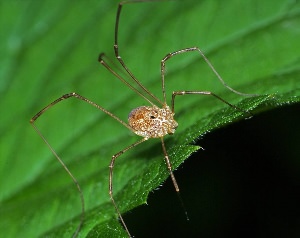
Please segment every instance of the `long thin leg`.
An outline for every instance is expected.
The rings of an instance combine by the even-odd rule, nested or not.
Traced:
[[[120,212],[113,197],[113,170],[115,162],[116,159],[130,149],[147,140],[149,138],[143,138],[143,139],[138,141],[122,150],[116,154],[112,156],[112,158],[109,167],[110,172],[109,173],[109,192],[110,198],[120,219],[122,224],[124,227],[129,237],[131,237],[130,233]]]
[[[179,95],[195,94],[200,95],[209,95],[214,97],[224,103],[231,107],[236,109],[244,113],[249,115],[249,117],[251,117],[253,116],[251,112],[248,111],[234,105],[228,102],[217,95],[209,91],[176,91],[172,93],[172,112],[174,112],[175,108],[175,97]]]
[[[42,139],[44,142],[49,148],[53,154],[57,159],[62,166],[72,179],[77,188],[78,191],[80,195],[81,204],[82,208],[82,212],[79,225],[78,226],[75,232],[72,237],[75,238],[78,234],[82,226],[84,221],[85,211],[84,199],[82,191],[78,182],[76,179],[52,147],[45,138],[40,131],[34,124],[37,119],[45,112],[56,104],[64,100],[69,98],[74,97],[85,102],[90,104],[98,109],[99,109],[113,118],[117,120],[117,121],[131,130],[132,130],[132,128],[120,119],[108,111],[97,104],[86,98],[78,94],[73,92],[73,93],[66,94],[55,100],[38,112],[30,121],[30,122],[34,129]],[[113,201],[114,205],[116,204]]]
[[[82,191],[80,186],[77,180],[76,179],[67,167],[62,160],[57,154],[55,151],[42,134],[35,125],[33,119],[31,119],[31,125],[32,125],[34,129],[46,144],[62,166],[72,179],[77,188],[78,192],[79,192],[80,196],[82,211],[79,225],[78,226],[72,237],[74,238],[77,237],[78,234],[82,226],[84,221],[85,211],[84,199]]]
[[[164,156],[166,163],[168,169],[174,186],[177,193],[178,192],[180,191],[180,190],[172,170],[172,166],[170,161],[169,158],[168,154],[166,150],[164,142],[163,137],[161,137],[162,148],[163,150]]]
[[[186,209],[184,205],[183,201],[180,195],[180,190],[177,182],[175,178],[174,174],[172,170],[172,166],[166,149],[163,137],[161,137],[161,139],[162,147],[166,164],[170,174],[170,176],[172,180],[174,187],[176,191],[181,204],[186,216],[186,219],[189,220]]]
[[[119,53],[118,38],[118,33],[120,16],[122,8],[123,5],[126,4],[132,3],[147,2],[151,2],[148,0],[137,0],[135,1],[124,1],[119,3],[116,17],[115,30],[115,41],[114,46],[115,56],[124,69],[125,69],[134,82],[147,94],[153,99],[161,105],[163,105],[163,103],[155,96],[140,82],[137,79],[129,69],[124,62],[121,57]]]
[[[114,75],[123,83],[135,92],[140,96],[150,103],[153,107],[155,105],[144,95],[137,89],[133,86],[119,74],[114,70],[113,70],[111,66],[109,66],[105,60],[102,58],[106,57],[104,53],[101,53],[98,58],[98,61],[110,72]]]
[[[197,47],[189,47],[191,48],[186,48],[167,54],[161,61],[161,68],[162,86],[162,90],[164,101],[165,102],[166,102],[165,83],[165,65],[166,61],[173,57],[173,56],[184,53],[192,51],[198,51],[202,57],[214,73],[220,81],[226,88],[235,93],[244,96],[259,96],[256,94],[248,94],[237,91],[227,85],[222,78],[215,69],[211,63],[206,57],[202,51]]]
[[[132,130],[132,129],[129,125],[113,114],[97,104],[90,100],[74,92],[66,94],[55,100],[51,103],[38,112],[30,121],[31,124],[33,124],[37,119],[39,117],[46,111],[52,107],[56,104],[66,99],[68,99],[72,97],[74,97],[85,102],[90,104],[100,110],[107,114],[129,129]]]

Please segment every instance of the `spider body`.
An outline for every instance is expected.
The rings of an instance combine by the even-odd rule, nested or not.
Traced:
[[[159,138],[164,136],[168,134],[173,134],[177,128],[178,124],[174,119],[174,113],[170,110],[169,106],[165,105],[161,108],[155,106],[143,106],[133,109],[130,113],[128,117],[129,126],[133,129],[134,133],[140,136],[147,138]]]

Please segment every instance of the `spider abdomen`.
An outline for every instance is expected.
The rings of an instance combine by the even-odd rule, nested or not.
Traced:
[[[174,114],[167,105],[162,108],[155,106],[142,106],[140,107],[136,108],[131,111],[128,117],[129,125],[133,129],[134,133],[140,136],[148,138],[157,138],[162,137],[168,134],[173,134],[178,125],[174,118]]]

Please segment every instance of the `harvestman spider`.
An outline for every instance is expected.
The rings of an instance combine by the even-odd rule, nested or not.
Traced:
[[[136,134],[143,138],[125,148],[114,155],[112,157],[109,167],[109,195],[121,222],[125,229],[129,237],[131,237],[130,233],[117,206],[113,196],[113,170],[116,159],[127,151],[151,138],[159,138],[161,141],[164,158],[176,191],[179,195],[179,188],[172,170],[172,166],[164,142],[164,136],[173,134],[179,124],[174,119],[174,115],[175,97],[188,94],[209,95],[230,106],[245,113],[252,114],[231,104],[215,94],[209,91],[176,91],[172,93],[171,108],[166,104],[165,79],[165,62],[176,55],[193,51],[197,51],[202,57],[217,77],[225,87],[235,93],[248,96],[254,94],[247,94],[241,93],[229,87],[223,80],[209,61],[198,47],[185,48],[168,54],[161,60],[161,73],[163,102],[155,96],[144,86],[140,82],[127,67],[119,54],[118,37],[119,21],[122,8],[124,4],[150,1],[152,0],[130,0],[119,3],[116,16],[115,29],[115,37],[114,48],[115,56],[119,62],[139,89],[137,89],[112,69],[106,62],[104,52],[99,55],[98,61],[122,82],[140,96],[148,102],[151,106],[141,106],[132,110],[129,114],[127,123],[94,102],[74,92],[66,94],[55,100],[38,112],[30,121],[31,125],[46,144],[57,159],[72,179],[76,186],[79,192],[81,201],[82,211],[80,223],[72,237],[76,237],[81,229],[84,219],[84,198],[79,184],[76,179],[46,139],[35,125],[35,121],[45,112],[56,104],[66,99],[73,97],[90,104],[110,116]],[[147,98],[144,94],[148,95],[151,100]],[[160,107],[156,105],[157,103]]]

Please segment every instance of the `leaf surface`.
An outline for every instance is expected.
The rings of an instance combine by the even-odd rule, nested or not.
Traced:
[[[4,1],[0,2],[1,30],[1,54],[0,83],[2,115],[0,128],[1,212],[0,230],[8,237],[66,237],[71,237],[78,224],[81,210],[78,192],[68,176],[42,141],[27,122],[36,112],[61,95],[74,91],[94,101],[126,121],[128,114],[134,107],[148,104],[115,78],[97,63],[98,54],[103,51],[113,59],[113,40],[116,3],[109,1],[72,2],[65,0],[58,3],[53,1]],[[299,41],[300,3],[290,1],[231,1],[187,1],[183,3],[172,1],[125,5],[121,17],[119,40],[120,53],[127,65],[141,82],[161,99],[160,61],[167,53],[187,47],[197,46],[201,48],[228,85],[241,92],[260,94],[256,97],[242,97],[227,90],[213,74],[199,54],[191,52],[172,58],[167,63],[166,87],[169,104],[172,91],[181,90],[211,91],[233,104],[255,113],[288,104],[300,102],[300,45]],[[83,190],[86,204],[86,220],[78,237],[127,237],[116,218],[116,213],[108,197],[108,168],[111,156],[139,139],[120,124],[100,111],[76,99],[70,99],[56,105],[37,121],[38,127],[78,180]],[[199,148],[193,144],[200,136],[248,116],[211,97],[206,96],[183,96],[176,99],[176,119],[179,124],[177,132],[171,137],[166,137],[166,144],[174,169]],[[147,195],[165,181],[168,176],[159,140],[149,140],[118,158],[114,171],[114,195],[120,209],[123,213],[147,202]]]

